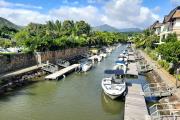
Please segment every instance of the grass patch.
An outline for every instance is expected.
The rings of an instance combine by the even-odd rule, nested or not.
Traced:
[[[167,70],[169,70],[170,65],[169,64],[167,61],[163,60],[158,60],[158,63],[159,65]]]

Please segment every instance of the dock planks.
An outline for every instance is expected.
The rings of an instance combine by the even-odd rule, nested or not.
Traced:
[[[130,75],[138,76],[138,72],[137,65],[136,63],[129,63],[128,66],[127,74]]]
[[[149,120],[149,116],[144,96],[140,95],[141,91],[142,93],[142,88],[140,84],[133,84],[133,85],[128,87],[128,94],[126,95],[125,104],[124,120]]]
[[[61,76],[74,69],[78,67],[79,67],[80,64],[74,64],[72,65],[67,67],[56,72],[49,75],[45,77],[45,79],[49,79],[54,80]]]

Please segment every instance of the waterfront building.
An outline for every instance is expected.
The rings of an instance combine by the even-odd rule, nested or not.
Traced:
[[[160,21],[155,21],[157,22],[154,22],[154,24],[150,26],[150,30],[154,32],[156,35],[160,36],[162,23],[158,22]]]
[[[175,33],[176,33],[178,40],[180,40],[180,6],[177,7],[171,11],[168,15],[165,16],[162,23],[161,23],[158,21],[157,21],[151,25],[149,29],[154,32],[154,33],[160,37],[159,41],[160,42],[155,44],[160,44],[164,43],[163,40],[167,38],[168,34]]]
[[[160,40],[161,41],[166,38],[167,38],[168,34],[172,33],[176,33],[179,40],[180,38],[180,6],[177,7],[170,12],[169,14],[164,17],[163,23],[161,27]]]

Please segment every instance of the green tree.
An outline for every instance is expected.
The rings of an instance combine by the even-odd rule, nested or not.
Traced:
[[[176,42],[177,41],[177,37],[176,33],[171,33],[173,34],[168,34],[167,38],[163,41],[167,42]]]
[[[158,53],[160,53],[166,61],[175,63],[180,60],[180,41],[175,41],[177,42],[170,42],[160,45],[159,45],[157,49]]]
[[[76,33],[77,35],[81,35],[84,34],[89,35],[91,28],[89,24],[88,24],[84,21],[79,21],[75,23],[76,29]]]
[[[6,39],[0,38],[0,47],[5,48],[11,47],[12,45],[12,41],[8,39]]]
[[[69,20],[65,20],[62,25],[61,29],[62,33],[62,35],[67,35],[67,36],[71,35],[74,29],[74,22]]]

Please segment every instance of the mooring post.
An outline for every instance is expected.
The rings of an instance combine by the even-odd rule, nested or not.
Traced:
[[[179,76],[178,76],[180,71],[179,67],[176,71],[176,88],[178,88],[178,86]]]

